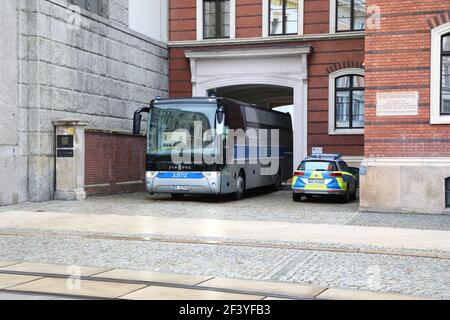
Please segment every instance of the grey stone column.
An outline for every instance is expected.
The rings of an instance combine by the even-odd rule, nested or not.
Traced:
[[[53,122],[56,129],[56,173],[56,188],[54,198],[56,200],[82,200],[86,199],[85,184],[85,128],[89,123],[76,119],[61,119]]]

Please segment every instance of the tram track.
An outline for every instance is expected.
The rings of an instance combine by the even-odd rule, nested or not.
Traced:
[[[304,251],[331,252],[336,253],[345,253],[366,254],[423,258],[450,260],[450,252],[444,252],[407,249],[367,247],[345,246],[341,245],[337,247],[332,244],[318,243],[305,243],[277,242],[279,243],[236,239],[205,239],[193,238],[189,239],[185,238],[173,238],[165,236],[153,235],[144,236],[136,235],[115,235],[99,233],[69,234],[57,232],[48,232],[40,231],[36,232],[28,231],[19,232],[13,231],[0,231],[0,236],[11,237],[37,237],[41,236],[52,237],[76,237],[88,240],[98,240],[147,242],[198,245],[221,246],[248,247],[254,248],[281,249]]]

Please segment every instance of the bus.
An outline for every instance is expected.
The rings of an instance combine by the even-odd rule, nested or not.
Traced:
[[[290,114],[260,108],[254,105],[226,98],[214,97],[164,100],[158,97],[147,107],[137,110],[134,114],[133,134],[138,135],[141,131],[142,113],[148,113],[147,130],[146,189],[151,194],[166,193],[178,198],[191,194],[234,195],[235,199],[242,199],[247,190],[262,187],[270,187],[279,188],[283,182],[292,178],[293,166],[293,137],[292,122]]]

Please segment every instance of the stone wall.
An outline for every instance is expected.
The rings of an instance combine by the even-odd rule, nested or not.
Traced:
[[[0,205],[28,200],[41,201],[52,199],[54,188],[54,120],[65,118],[76,118],[88,121],[91,128],[131,131],[133,111],[148,104],[156,95],[166,97],[168,92],[168,53],[165,45],[134,32],[128,28],[128,0],[109,0],[108,20],[82,10],[80,16],[67,10],[67,2],[63,0],[28,0],[12,1],[1,1],[1,12],[13,12],[9,18],[0,22],[2,44],[7,43],[12,45],[0,49],[2,61],[11,62],[2,66],[2,110],[5,103],[11,108],[18,108],[18,128],[14,126],[14,117],[6,118],[2,111],[0,133],[7,141],[0,140],[0,159],[5,153],[10,164],[0,166],[1,186],[16,179],[4,172],[16,172],[18,189],[0,201]],[[5,91],[11,95],[8,102],[3,102],[3,85],[9,85]],[[18,49],[17,57],[13,41],[18,34]],[[9,68],[10,79],[5,79],[3,68]],[[16,73],[19,75],[18,86],[14,86]],[[18,5],[17,15],[12,7]],[[19,30],[14,32],[17,24]],[[9,123],[5,128],[3,122]]]
[[[16,51],[17,43],[17,33],[16,0],[4,0],[0,2],[0,11],[2,15],[0,22],[0,105],[0,205],[19,201],[19,192],[21,180],[18,174],[19,166],[19,159],[17,143],[17,127],[18,123],[17,96],[17,55]]]

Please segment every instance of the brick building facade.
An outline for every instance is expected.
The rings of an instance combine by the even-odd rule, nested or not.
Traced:
[[[360,1],[317,0],[169,0],[169,92],[172,97],[203,95],[213,92],[235,98],[239,98],[271,108],[292,102],[295,131],[295,158],[297,163],[315,147],[323,147],[326,153],[341,153],[353,164],[362,165],[361,208],[366,210],[444,212],[447,206],[446,199],[446,178],[450,176],[449,117],[439,106],[448,100],[441,98],[441,77],[446,73],[441,65],[443,38],[450,30],[449,15],[450,1],[376,0]]]
[[[291,54],[295,54],[295,49],[306,48],[304,68],[298,75],[289,74],[295,81],[304,82],[305,88],[298,96],[298,101],[294,102],[294,119],[302,122],[303,132],[298,134],[296,148],[301,149],[296,152],[298,162],[313,146],[322,146],[326,152],[336,152],[344,154],[352,161],[362,161],[364,150],[364,140],[361,130],[346,132],[329,128],[328,113],[329,106],[328,99],[329,94],[328,87],[330,73],[341,70],[359,69],[363,75],[364,47],[364,31],[337,32],[330,21],[333,8],[328,0],[310,1],[279,1],[278,5],[292,2],[297,12],[295,34],[278,35],[269,35],[269,0],[242,0],[230,1],[230,36],[218,39],[203,38],[202,23],[204,13],[202,1],[192,0],[171,0],[169,8],[169,45],[170,49],[169,78],[169,92],[171,97],[184,97],[193,95],[204,95],[204,90],[195,89],[199,74],[194,74],[193,63],[206,65],[212,60],[220,69],[235,65],[237,70],[232,70],[230,84],[251,85],[267,83],[267,77],[274,79],[299,66],[286,62],[285,69],[277,75],[270,68],[277,68],[280,61],[289,56],[288,51],[281,53],[276,51],[281,49],[292,50]],[[256,75],[253,79],[242,77],[243,73],[252,73],[251,69],[239,71],[243,66],[238,62],[234,64],[231,56],[227,57],[227,51],[231,55],[235,52],[238,58],[241,50],[254,53],[250,59],[268,64],[267,70],[263,70],[260,76]],[[265,55],[272,55],[273,59],[261,59],[261,51]],[[225,81],[214,85],[227,87],[229,82]],[[280,80],[279,86],[294,86]],[[218,78],[225,78],[226,74],[217,74]],[[304,106],[304,115],[300,114]],[[223,59],[216,58],[223,54]],[[275,80],[271,85],[278,85]]]
[[[381,208],[389,211],[393,210],[442,213],[449,204],[446,193],[449,189],[446,180],[450,175],[450,122],[442,109],[446,100],[444,83],[448,81],[448,70],[449,64],[445,62],[441,53],[445,35],[450,34],[450,1],[413,0],[393,1],[367,0],[367,6],[379,6],[381,14],[381,23],[379,29],[366,31],[365,65],[366,71],[366,85],[365,164],[368,168],[368,174],[363,178],[361,207],[368,209]],[[383,92],[402,92],[419,94],[418,111],[411,114],[381,116],[377,111],[378,95]]]

